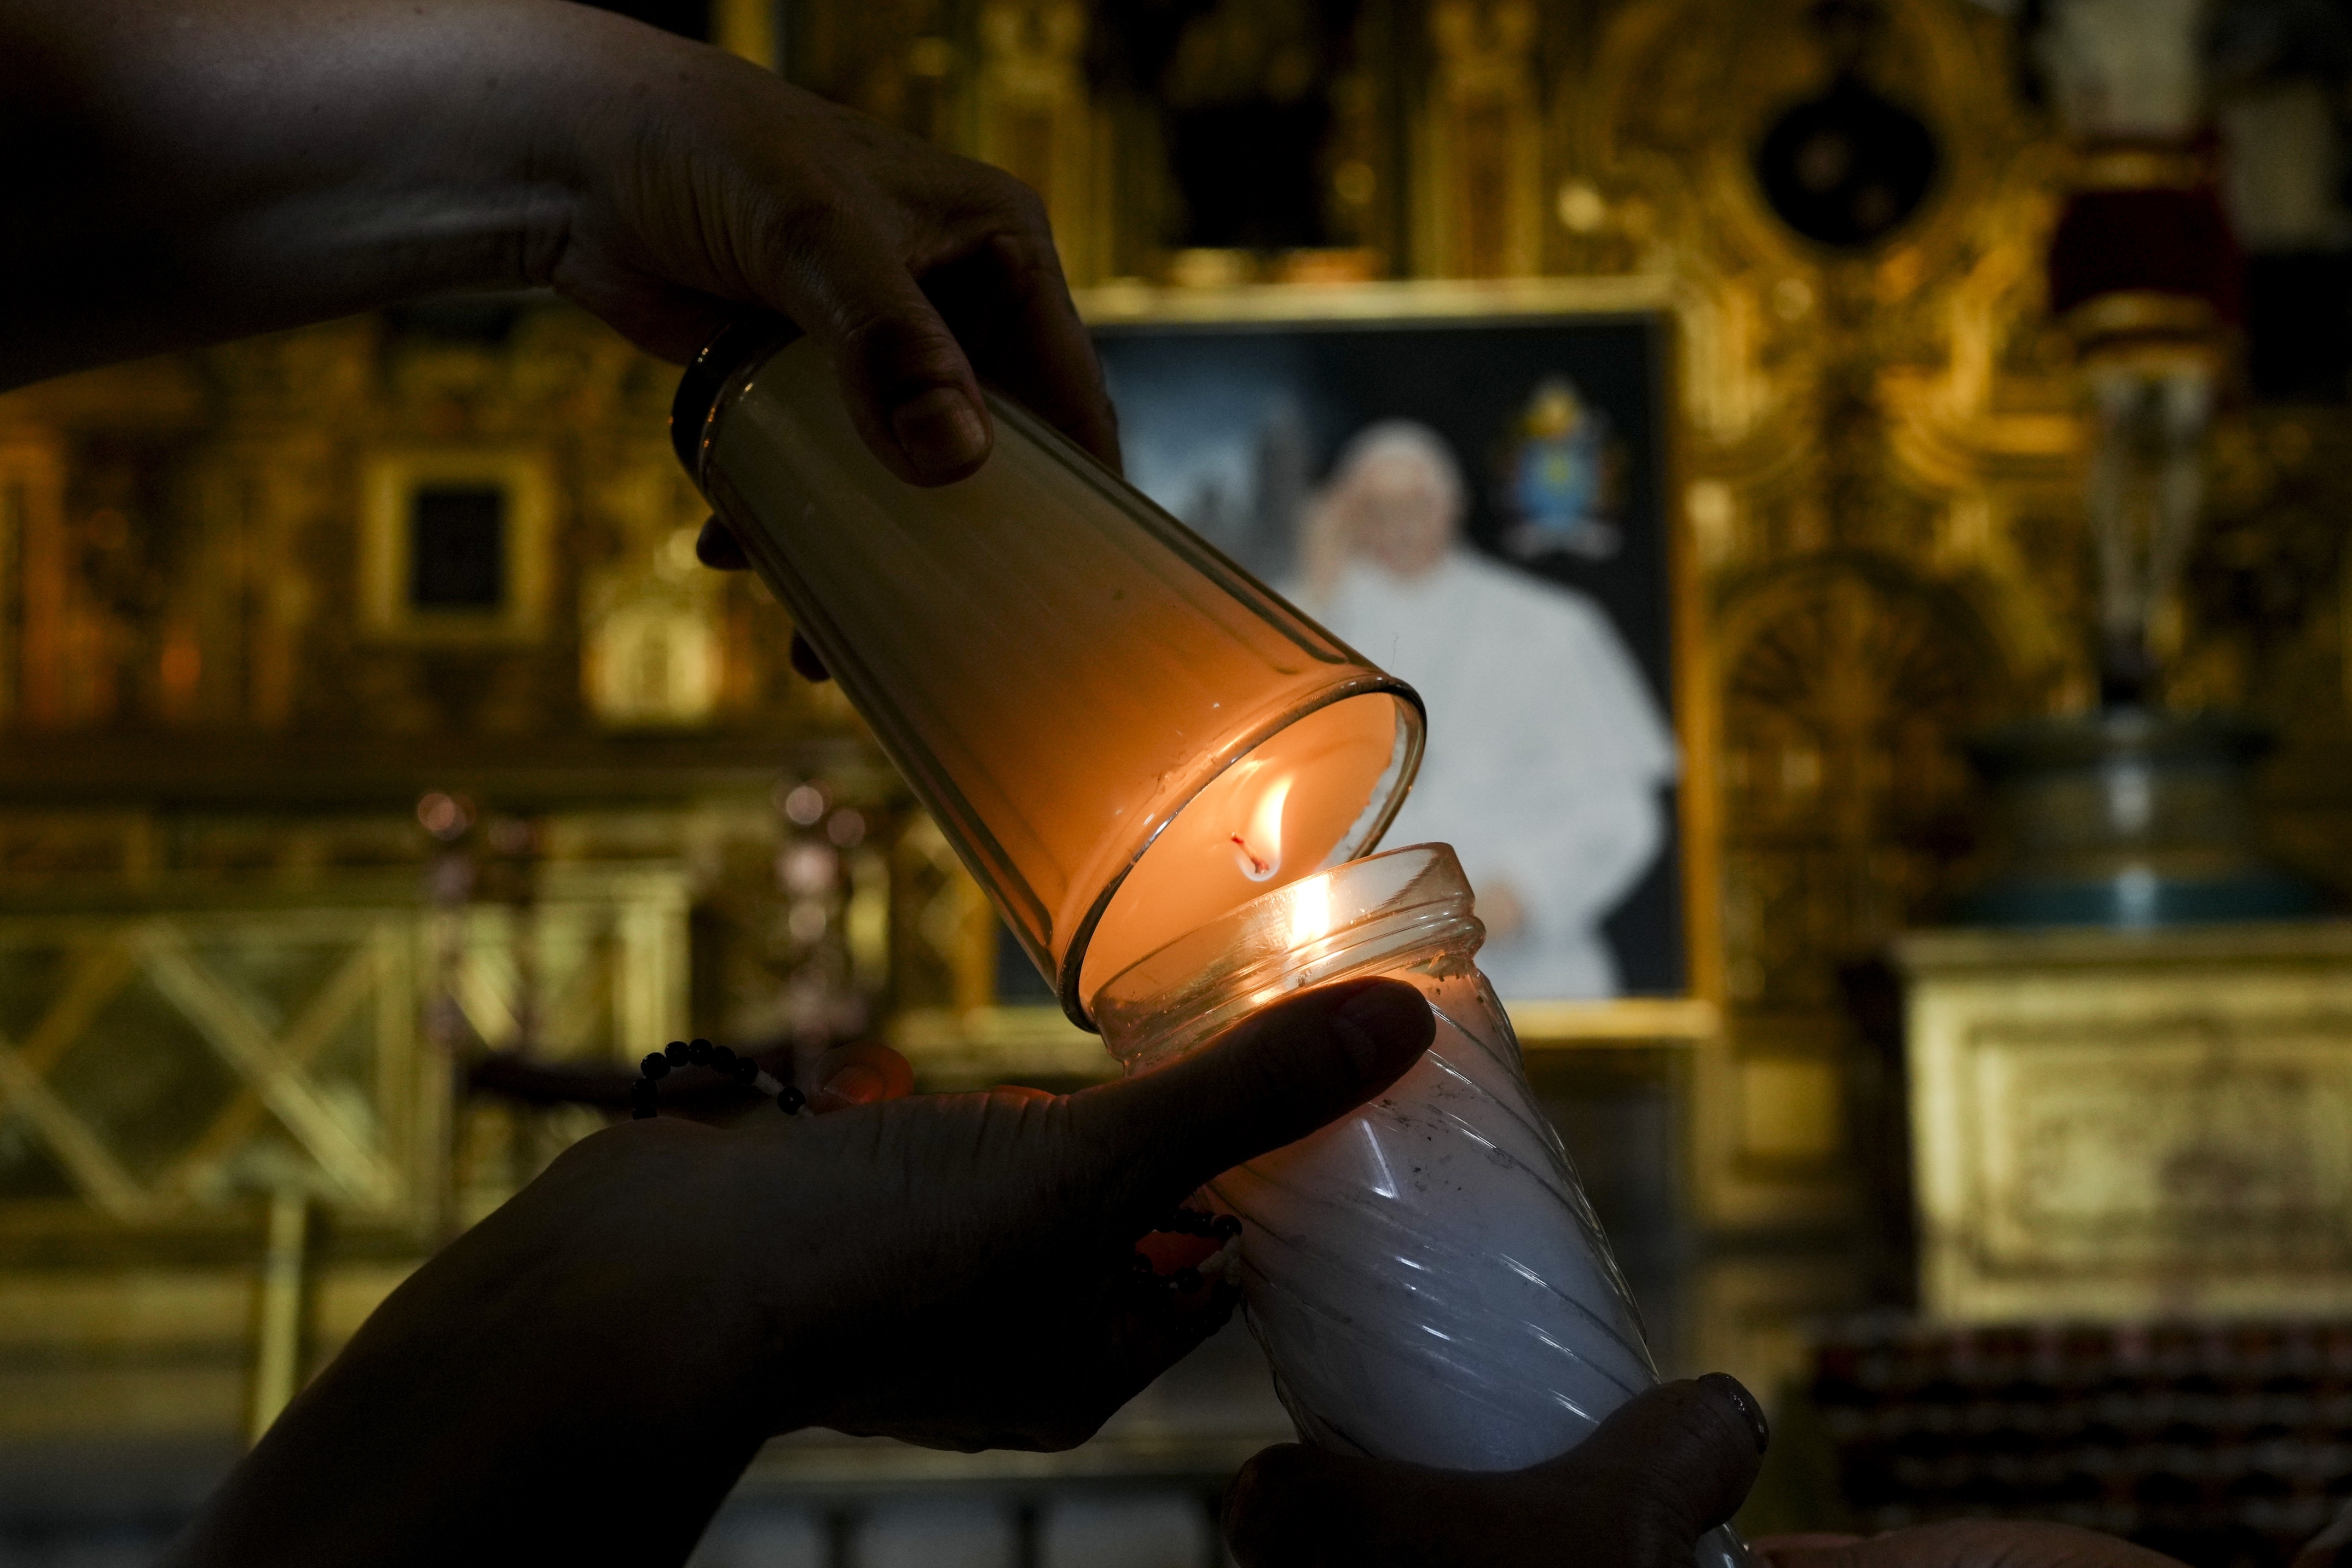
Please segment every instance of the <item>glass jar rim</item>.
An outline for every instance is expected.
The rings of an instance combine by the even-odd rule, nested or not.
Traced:
[[[1485,937],[1473,911],[1474,895],[1453,848],[1443,842],[1393,849],[1326,869],[1269,892],[1157,949],[1107,981],[1093,998],[1092,1010],[1109,1052],[1131,1073],[1174,1059],[1286,995],[1382,967],[1408,952],[1458,949],[1466,960]]]

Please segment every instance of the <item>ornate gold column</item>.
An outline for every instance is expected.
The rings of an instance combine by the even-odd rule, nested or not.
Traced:
[[[979,13],[980,59],[975,79],[976,121],[975,156],[1014,174],[1042,197],[1054,228],[1066,272],[1074,283],[1091,281],[1102,272],[1107,257],[1101,129],[1081,68],[1088,31],[1088,13],[1076,0],[986,0]]]
[[[1535,0],[1437,0],[1429,12],[1429,41],[1435,50],[1414,162],[1413,272],[1428,277],[1530,277],[1541,270],[1544,138],[1536,61],[1538,18]]]

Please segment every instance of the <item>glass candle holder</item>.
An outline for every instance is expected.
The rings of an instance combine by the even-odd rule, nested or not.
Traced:
[[[1317,874],[1265,895],[1147,956],[1107,984],[1095,1004],[1107,1045],[1131,1075],[1198,1048],[1257,1009],[1299,989],[1372,974],[1408,981],[1425,994],[1438,1020],[1432,1048],[1385,1095],[1313,1135],[1219,1176],[1208,1189],[1214,1205],[1240,1218],[1239,1278],[1247,1320],[1271,1363],[1277,1390],[1306,1441],[1339,1451],[1465,1470],[1518,1469],[1567,1450],[1656,1377],[1633,1302],[1559,1135],[1532,1096],[1508,1019],[1474,960],[1484,934],[1457,859],[1441,843],[1392,851]],[[1702,1568],[1735,1568],[1748,1557],[1727,1525],[1701,1540]]]
[[[977,474],[944,487],[917,488],[889,472],[856,434],[823,349],[780,322],[745,321],[723,333],[686,373],[673,412],[672,436],[686,466],[998,908],[1076,1023],[1093,1028],[1087,1002],[1105,979],[1163,943],[1272,887],[1368,852],[1400,806],[1422,751],[1423,711],[1412,689],[1360,657],[1041,421],[991,394],[995,448]]]

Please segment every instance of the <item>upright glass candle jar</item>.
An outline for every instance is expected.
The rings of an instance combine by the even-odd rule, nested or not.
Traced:
[[[1340,643],[1032,414],[991,395],[996,447],[978,473],[949,486],[917,488],[888,472],[856,434],[823,349],[774,321],[730,328],[682,381],[671,426],[681,460],[991,896],[1076,1021],[1091,1029],[1090,995],[1111,975],[1165,941],[1274,886],[1365,852],[1401,805],[1422,751],[1423,713],[1411,689]]]
[[[1213,1202],[1240,1219],[1239,1276],[1249,1322],[1273,1365],[1277,1389],[1307,1441],[1333,1449],[1445,1468],[1499,1471],[1523,1468],[1574,1448],[1611,1412],[1656,1380],[1635,1308],[1559,1138],[1530,1092],[1508,1019],[1474,961],[1483,933],[1458,862],[1447,845],[1422,845],[1362,859],[1270,893],[1157,951],[1112,979],[1096,998],[1106,1044],[1132,1074],[1194,1050],[1256,1010],[1297,989],[1373,974],[1408,981],[1424,992],[1438,1020],[1432,1048],[1385,1095],[1307,1138],[1223,1175],[1209,1186]],[[1736,1568],[1748,1558],[1727,1525],[1700,1542],[1700,1568]]]

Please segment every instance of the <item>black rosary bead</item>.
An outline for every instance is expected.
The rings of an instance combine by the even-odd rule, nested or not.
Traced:
[[[1214,1239],[1221,1240],[1228,1240],[1242,1234],[1243,1227],[1241,1222],[1235,1216],[1222,1214],[1213,1217],[1212,1222],[1212,1233]]]
[[[709,1066],[722,1076],[748,1087],[759,1087],[763,1075],[756,1059],[702,1039],[688,1041],[671,1041],[665,1051],[647,1054],[640,1062],[641,1076],[632,1086],[632,1114],[639,1120],[655,1115],[657,1111],[657,1082],[667,1076],[673,1067],[688,1063]],[[806,1096],[798,1087],[787,1084],[776,1094],[776,1103],[786,1114],[796,1114],[806,1105]]]
[[[1178,1293],[1188,1294],[1200,1289],[1202,1282],[1202,1277],[1197,1268],[1186,1267],[1178,1270],[1167,1277],[1167,1283],[1171,1290]]]

